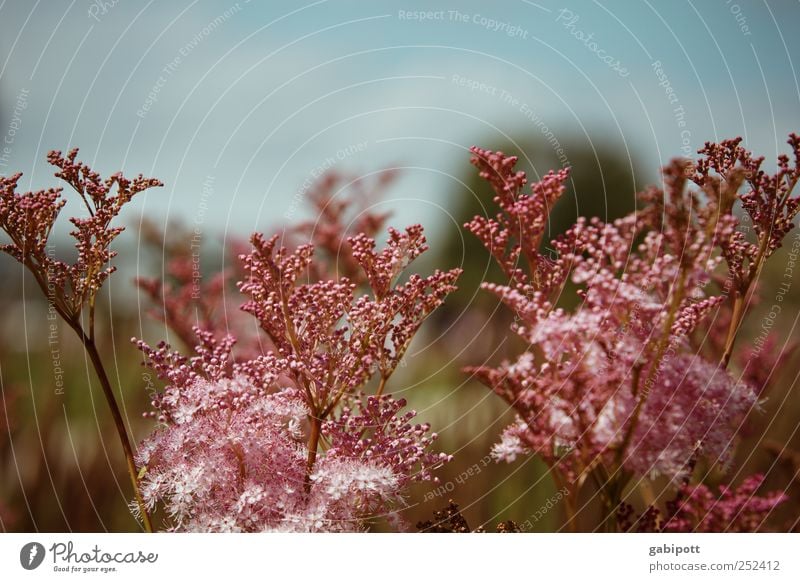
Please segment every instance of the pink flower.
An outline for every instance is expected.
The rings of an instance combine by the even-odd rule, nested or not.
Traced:
[[[756,494],[764,481],[764,475],[756,474],[745,479],[737,489],[724,485],[719,486],[719,496],[714,495],[709,488],[702,484],[696,486],[686,485],[682,486],[677,499],[669,504],[669,512],[662,526],[663,531],[678,532],[754,532],[762,530],[774,509],[781,504],[788,500],[788,496],[779,491],[774,491],[762,496]]]
[[[713,295],[713,283],[736,224],[731,209],[739,186],[749,172],[732,169],[737,162],[756,173],[759,165],[733,142],[707,148],[706,157],[695,165],[679,159],[664,168],[664,191],[652,187],[643,194],[643,210],[610,223],[579,218],[574,226],[550,243],[558,254],[546,257],[539,252],[549,211],[563,192],[568,172],[550,173],[524,193],[527,176],[513,168],[517,158],[473,147],[472,162],[495,191],[500,213],[494,218],[477,217],[465,226],[481,240],[507,274],[508,284],[485,283],[484,288],[498,296],[517,315],[511,328],[531,346],[514,361],[468,369],[514,407],[519,416],[492,451],[497,459],[512,460],[524,452],[533,452],[570,480],[582,478],[600,462],[615,476],[625,470],[641,475],[665,474],[677,481],[683,478],[688,459],[696,454],[724,465],[746,415],[757,405],[753,386],[737,381],[726,369],[727,359],[711,361],[701,354],[694,334],[727,303],[725,294]],[[795,205],[788,196],[798,171],[780,159],[778,178],[749,177],[754,192],[740,197],[767,229],[767,206],[778,237],[782,216],[795,215]],[[569,312],[554,303],[568,282],[577,287],[580,304]],[[686,188],[691,182],[703,186],[703,196]],[[789,138],[799,161],[797,137]]]
[[[665,362],[643,408],[624,461],[626,467],[639,475],[664,474],[676,480],[683,478],[688,459],[696,452],[716,463],[726,465],[729,460],[734,437],[746,416],[756,405],[756,396],[751,386],[736,381],[728,372],[695,356],[678,355]],[[635,407],[635,398],[621,389],[601,411],[596,427],[596,438],[599,445],[613,448],[623,437],[625,421],[630,418]]]
[[[346,408],[339,418],[327,422],[323,430],[332,447],[318,459],[306,488],[306,446],[304,431],[308,410],[297,389],[262,387],[244,374],[208,380],[197,376],[179,386],[169,386],[159,402],[161,425],[141,446],[136,461],[145,470],[141,482],[143,496],[150,511],[162,504],[170,520],[169,529],[180,531],[355,531],[362,528],[365,519],[387,513],[403,503],[402,491],[410,482],[431,479],[431,471],[448,459],[446,455],[427,452],[435,437],[426,425],[411,425],[415,413],[398,414],[405,403],[387,396],[369,398],[359,404],[360,414],[354,415]]]
[[[87,165],[76,161],[78,150],[73,148],[65,157],[58,150],[48,153],[48,162],[60,169],[55,175],[71,186],[84,202],[89,216],[85,218],[69,218],[75,228],[70,234],[75,240],[77,258],[73,264],[67,264],[54,258],[47,248],[49,238],[56,220],[65,203],[61,198],[62,188],[17,194],[16,190],[21,174],[0,178],[0,226],[12,241],[0,248],[25,265],[32,273],[43,291],[66,320],[75,324],[84,305],[93,299],[104,282],[116,269],[110,262],[117,253],[109,248],[124,228],[111,224],[126,204],[136,195],[150,188],[163,185],[158,180],[139,176],[131,180],[117,173],[104,180]]]
[[[145,469],[142,491],[149,508],[162,504],[170,517],[170,529],[185,531],[350,531],[362,529],[368,520],[383,516],[397,522],[396,511],[404,505],[404,491],[412,482],[433,479],[433,471],[450,457],[429,450],[436,438],[427,424],[413,424],[414,412],[401,412],[406,403],[382,393],[422,322],[453,289],[459,271],[438,272],[426,277],[414,274],[403,283],[396,283],[402,271],[427,248],[421,226],[411,226],[403,233],[391,229],[386,247],[377,252],[375,241],[363,234],[351,236],[352,258],[362,268],[371,292],[364,292],[346,278],[316,280],[315,275],[330,270],[315,266],[312,246],[302,244],[293,250],[278,246],[278,237],[252,236],[253,251],[242,256],[245,278],[238,287],[249,298],[242,308],[256,318],[274,348],[254,358],[235,357],[233,336],[216,337],[212,330],[193,328],[199,341],[193,357],[182,356],[163,343],[153,348],[137,340],[147,362],[168,385],[152,402],[162,426],[144,443],[138,461]],[[362,396],[363,389],[375,374],[381,378],[375,396]]]

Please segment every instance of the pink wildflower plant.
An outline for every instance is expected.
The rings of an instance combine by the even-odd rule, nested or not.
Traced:
[[[731,348],[763,262],[780,244],[798,211],[798,196],[790,196],[800,173],[800,137],[790,135],[794,164],[785,155],[778,159],[778,173],[770,177],[760,169],[761,162],[740,147],[739,140],[706,145],[697,164],[677,159],[664,169],[664,189],[652,187],[642,194],[644,209],[609,223],[581,218],[551,243],[555,256],[541,252],[548,214],[565,190],[569,171],[551,172],[525,192],[526,174],[515,169],[516,157],[473,147],[472,162],[494,189],[500,212],[494,217],[477,217],[466,224],[505,271],[507,284],[483,283],[485,287],[517,314],[512,328],[530,347],[514,361],[467,369],[515,408],[518,416],[492,451],[498,460],[512,461],[522,454],[534,453],[547,462],[559,483],[567,483],[576,493],[589,479],[595,483],[612,519],[624,489],[633,476],[648,478],[662,473],[678,484],[685,478],[689,459],[695,456],[723,465],[730,459],[737,434],[749,412],[757,407],[758,386],[739,380],[727,370]],[[728,309],[731,313],[721,352],[710,358],[700,353],[707,320]],[[745,242],[733,210],[737,200],[757,225],[755,243]],[[559,307],[557,301],[569,283],[575,286],[581,303],[572,312]],[[717,272],[727,265],[732,286]]]
[[[143,468],[143,493],[149,509],[165,506],[169,529],[215,531],[360,531],[370,519],[385,516],[398,522],[396,511],[404,506],[404,491],[411,482],[434,479],[433,471],[450,457],[430,450],[437,437],[427,424],[414,424],[415,411],[401,412],[407,403],[384,393],[385,387],[424,319],[452,292],[459,269],[424,276],[412,275],[403,283],[396,282],[404,268],[427,248],[421,227],[412,226],[403,233],[391,230],[385,249],[376,253],[374,240],[361,233],[348,239],[354,260],[362,269],[370,292],[362,292],[346,278],[320,280],[315,277],[329,269],[313,267],[313,246],[278,247],[278,237],[252,236],[252,251],[241,256],[245,278],[238,286],[248,299],[241,308],[255,317],[274,349],[250,359],[234,358],[234,337],[216,338],[213,333],[196,327],[197,355],[187,359],[162,343],[154,348],[137,341],[149,364],[168,385],[152,402],[161,425],[143,445],[138,461]],[[380,380],[373,396],[362,393],[375,375]]]
[[[702,484],[692,485],[686,484],[681,487],[677,499],[669,504],[670,513],[662,526],[662,531],[719,533],[726,532],[752,532],[762,530],[774,509],[789,499],[786,493],[775,491],[762,495],[757,494],[765,479],[760,473],[747,477],[736,489],[726,485],[719,485],[719,495],[714,495],[708,487]]]
[[[87,165],[77,160],[78,149],[73,149],[65,156],[59,151],[49,151],[48,162],[59,170],[54,175],[68,184],[84,204],[87,215],[68,219],[74,227],[70,233],[77,253],[75,261],[70,263],[55,258],[55,246],[51,238],[56,222],[65,204],[60,187],[22,193],[16,192],[22,173],[0,178],[0,227],[9,237],[10,243],[0,246],[0,250],[10,255],[27,269],[48,301],[50,310],[59,316],[77,334],[94,369],[109,407],[124,455],[139,514],[145,530],[150,531],[152,527],[140,494],[133,449],[118,403],[97,347],[95,319],[98,294],[102,286],[116,269],[112,262],[117,253],[110,246],[125,229],[112,224],[125,206],[137,195],[151,188],[163,185],[159,180],[141,176],[131,179],[118,172],[104,179]]]

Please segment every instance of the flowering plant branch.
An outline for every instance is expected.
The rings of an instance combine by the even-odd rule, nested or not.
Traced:
[[[186,358],[163,342],[154,347],[135,339],[148,364],[167,385],[152,401],[159,426],[143,444],[137,461],[143,468],[143,495],[148,510],[167,509],[167,529],[213,531],[339,531],[361,529],[367,520],[382,516],[400,522],[393,508],[404,505],[403,490],[414,481],[434,479],[432,472],[450,457],[429,450],[437,436],[427,424],[412,424],[415,412],[402,412],[407,402],[385,394],[388,383],[425,318],[454,290],[459,270],[404,276],[404,269],[428,247],[421,227],[415,224],[402,232],[389,228],[387,244],[378,252],[375,239],[389,215],[375,213],[365,206],[392,181],[392,173],[383,173],[369,183],[328,174],[309,190],[309,199],[320,220],[282,226],[283,235],[252,235],[248,249],[236,242],[238,266],[214,277],[197,295],[191,256],[174,252],[169,267],[170,283],[141,279],[139,285],[156,302],[156,313],[196,355]],[[234,325],[236,334],[217,315],[225,305],[222,291],[234,273],[241,279],[237,286],[246,299],[240,310],[254,317],[264,335],[254,338],[245,325]]]
[[[377,372],[382,382],[375,393],[379,396],[422,322],[452,290],[459,271],[437,272],[426,278],[413,274],[406,283],[392,287],[394,280],[406,266],[427,248],[421,226],[410,226],[403,234],[390,228],[388,245],[381,253],[375,254],[375,241],[362,233],[349,239],[355,260],[363,269],[374,296],[354,297],[356,286],[346,278],[297,284],[299,279],[312,263],[313,248],[306,244],[291,252],[284,248],[276,249],[278,235],[266,240],[261,234],[252,236],[253,252],[242,257],[247,279],[240,284],[241,291],[251,298],[242,308],[256,317],[282,357],[286,359],[298,385],[302,388],[309,414],[311,428],[308,444],[307,479],[311,477],[318,448],[322,425],[344,396],[350,394]]]
[[[763,158],[755,158],[735,140],[705,146],[697,163],[677,159],[664,169],[664,189],[652,187],[642,194],[643,210],[610,223],[582,219],[551,243],[556,255],[545,255],[540,250],[549,212],[565,190],[569,170],[549,173],[525,194],[526,174],[515,170],[516,157],[473,147],[472,162],[493,188],[500,211],[495,218],[477,216],[465,226],[480,239],[507,275],[507,284],[484,283],[485,287],[517,314],[513,330],[531,346],[516,361],[467,369],[512,405],[519,415],[494,450],[496,458],[512,461],[520,454],[535,453],[545,460],[559,484],[568,484],[573,500],[587,481],[592,481],[604,502],[603,528],[619,529],[618,512],[632,478],[664,473],[677,483],[689,476],[696,456],[715,462],[730,459],[733,440],[747,413],[756,407],[759,387],[738,381],[726,370],[740,325],[763,265],[793,226],[800,200],[791,194],[800,174],[800,138],[793,133],[788,140],[794,157],[779,156],[777,174],[769,175],[761,169]],[[716,361],[699,356],[695,335],[704,320],[723,309],[729,300],[732,305],[727,327]],[[577,286],[581,304],[572,314],[556,305],[568,282]],[[748,242],[733,211],[737,201],[752,220],[757,241]],[[568,526],[578,526],[574,508],[569,506]],[[725,262],[728,277],[717,272]],[[710,291],[712,282],[720,287],[716,294]]]
[[[403,233],[390,229],[386,248],[376,253],[376,242],[362,233],[349,239],[354,259],[364,270],[371,293],[357,294],[357,286],[346,278],[316,280],[312,274],[328,271],[313,265],[314,248],[304,244],[293,250],[278,246],[278,235],[268,238],[256,233],[251,239],[252,251],[241,256],[245,278],[238,286],[248,299],[241,309],[253,315],[269,338],[273,350],[243,361],[233,357],[234,337],[215,338],[213,332],[195,329],[199,341],[194,358],[183,357],[163,343],[154,348],[137,341],[149,364],[168,385],[153,402],[162,427],[143,446],[139,461],[144,468],[144,498],[150,510],[163,500],[175,529],[254,531],[267,529],[318,530],[345,530],[359,527],[365,518],[375,516],[401,498],[401,492],[409,482],[434,478],[430,472],[449,457],[426,451],[436,438],[428,425],[412,425],[413,412],[400,414],[405,402],[382,393],[385,386],[424,319],[452,291],[459,271],[437,272],[427,277],[412,274],[405,283],[395,283],[402,269],[427,248],[421,227],[411,226]],[[364,397],[361,392],[375,374],[381,378],[374,396]]]
[[[116,253],[109,246],[125,228],[111,225],[113,220],[133,197],[144,190],[161,185],[158,180],[138,176],[131,180],[117,173],[104,180],[87,165],[76,161],[78,150],[74,149],[64,156],[58,150],[48,153],[48,161],[58,169],[55,175],[67,183],[81,197],[89,216],[69,218],[75,229],[71,233],[78,253],[76,261],[71,265],[55,259],[49,251],[51,234],[58,215],[66,202],[61,197],[61,187],[17,195],[16,190],[21,174],[0,178],[0,226],[12,241],[1,248],[28,269],[53,308],[79,337],[98,377],[119,437],[142,523],[147,531],[152,531],[152,526],[141,497],[134,456],[127,430],[96,344],[95,333],[96,297],[102,285],[116,269],[110,264]]]

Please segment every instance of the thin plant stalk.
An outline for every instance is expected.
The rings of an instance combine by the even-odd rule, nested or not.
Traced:
[[[72,320],[63,313],[61,315],[78,336],[91,361],[109,407],[125,458],[127,471],[132,485],[137,505],[144,529],[149,533],[153,532],[152,523],[139,488],[138,473],[130,440],[120,409],[95,342],[93,325],[88,334],[84,331],[79,322]],[[90,326],[94,321],[94,306],[92,301],[90,309]]]
[[[130,439],[108,377],[96,346],[94,330],[95,312],[94,295],[89,301],[89,333],[87,334],[81,325],[77,315],[73,316],[63,306],[63,298],[57,295],[52,304],[56,311],[78,336],[92,363],[112,415],[126,461],[126,467],[133,488],[134,494],[145,531],[149,533],[153,532],[152,522],[143,500],[139,486],[137,470]],[[47,282],[35,266],[28,262],[23,263],[28,267],[45,296],[49,296]]]

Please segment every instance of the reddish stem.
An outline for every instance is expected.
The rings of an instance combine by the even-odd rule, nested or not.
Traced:
[[[111,413],[122,447],[126,462],[127,469],[133,488],[137,504],[145,530],[149,533],[153,532],[152,524],[139,488],[138,475],[132,447],[129,439],[126,427],[94,340],[85,334],[80,325],[71,325],[79,336],[92,363],[101,385],[105,397],[108,403]]]

